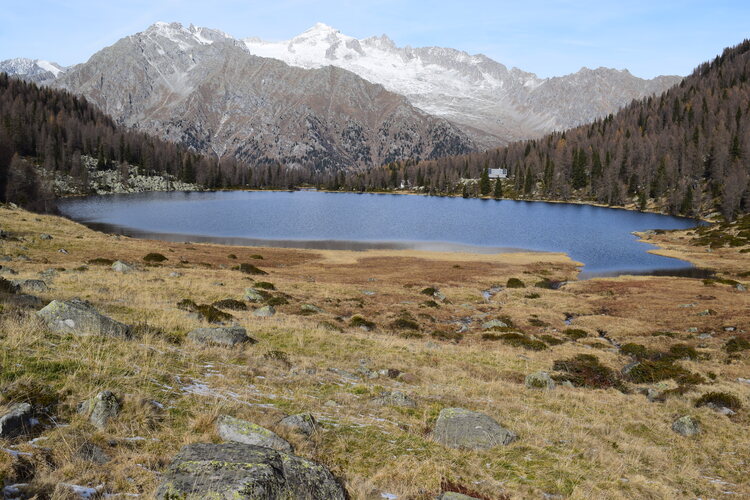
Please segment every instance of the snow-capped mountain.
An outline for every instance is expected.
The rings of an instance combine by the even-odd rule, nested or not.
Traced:
[[[15,58],[6,60],[0,62],[0,71],[19,78],[37,83],[48,83],[56,79],[62,73],[67,69],[55,63],[43,60],[36,60],[25,58]]]
[[[291,65],[307,68],[319,68],[330,65],[346,69],[393,92],[403,95],[418,108],[458,124],[484,146],[489,147],[515,140],[537,136],[552,130],[569,128],[613,112],[634,99],[662,92],[680,81],[681,77],[672,76],[646,80],[635,77],[628,72],[602,68],[591,70],[584,68],[577,73],[557,78],[543,79],[522,70],[507,67],[483,55],[472,55],[455,49],[435,47],[414,48],[397,46],[386,36],[356,39],[322,23],[287,41],[269,42],[247,37],[244,42],[249,51],[255,55],[279,59]]]
[[[242,43],[219,31],[174,23],[157,23],[145,31],[125,38],[93,55],[87,62],[71,68],[52,84],[83,95],[122,124],[151,132],[163,138],[184,142],[203,152],[234,156],[248,162],[314,166],[320,168],[340,168],[378,165],[406,158],[426,158],[465,153],[476,149],[466,135],[448,121],[430,115],[412,106],[406,99],[341,68],[301,69],[277,60],[253,56]]]

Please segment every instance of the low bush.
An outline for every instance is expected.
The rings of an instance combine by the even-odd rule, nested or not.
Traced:
[[[452,342],[454,343],[458,343],[464,338],[463,334],[458,332],[452,331],[440,330],[436,330],[431,333],[432,337],[439,340]]]
[[[161,253],[151,252],[153,253],[149,253],[143,257],[144,262],[155,263],[159,263],[168,260],[168,258],[162,254]]]
[[[351,318],[349,322],[349,326],[359,328],[364,328],[372,330],[376,327],[375,323],[367,320],[361,316],[356,315]]]
[[[726,352],[731,353],[735,353],[746,350],[750,350],[750,342],[748,339],[741,337],[733,337],[726,342],[723,347]]]
[[[415,321],[411,319],[402,317],[395,320],[390,323],[390,327],[394,329],[403,330],[408,330],[417,331],[420,329],[419,324]]]
[[[728,408],[734,411],[739,411],[742,407],[740,399],[731,394],[723,392],[711,392],[703,395],[695,401],[695,407],[699,407],[711,404],[720,407]]]
[[[583,338],[588,337],[588,333],[584,330],[580,329],[565,329],[562,333],[573,340],[577,340]]]
[[[499,340],[501,340],[505,343],[514,347],[520,347],[528,350],[537,351],[547,350],[548,346],[543,341],[536,340],[519,333],[503,333],[498,336]]]
[[[674,379],[677,383],[685,385],[693,385],[705,383],[705,380],[699,375],[690,372],[682,367],[677,365],[670,359],[663,359],[659,360],[645,360],[640,362],[629,370],[626,377],[634,383],[654,383],[669,379]]]
[[[268,305],[273,306],[287,305],[289,302],[286,297],[279,295],[275,295],[277,296],[270,297],[265,303]]]
[[[517,278],[509,278],[506,284],[507,289],[508,288],[524,288],[526,287],[525,283],[521,280]]]
[[[262,281],[258,281],[252,285],[256,288],[268,290],[276,290],[276,288],[274,284],[269,282]]]
[[[428,287],[423,289],[420,293],[424,295],[430,296],[434,296],[438,291],[438,289],[433,287]]]
[[[616,388],[624,391],[624,389],[618,373],[606,366],[602,365],[597,357],[589,354],[579,354],[572,358],[565,360],[558,360],[553,362],[553,370],[563,372],[563,374],[552,377],[559,382],[567,381],[578,387],[599,389]]]
[[[235,269],[246,274],[255,275],[267,275],[268,273],[262,270],[251,264],[247,263],[243,263],[233,269]]]
[[[111,259],[103,258],[95,258],[87,261],[88,265],[94,265],[111,266],[115,261]]]
[[[563,339],[560,339],[551,335],[541,335],[539,338],[547,344],[551,346],[554,346],[562,344],[565,342]]]
[[[224,299],[214,302],[212,305],[217,308],[222,309],[234,310],[239,311],[245,311],[249,309],[246,303],[235,299]]]

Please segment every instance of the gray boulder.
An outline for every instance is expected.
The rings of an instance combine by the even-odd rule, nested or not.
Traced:
[[[20,289],[25,291],[40,292],[47,292],[49,289],[45,281],[33,279],[27,280],[14,280],[13,283],[20,287]]]
[[[312,414],[308,413],[301,413],[299,414],[291,415],[284,418],[279,422],[280,425],[294,432],[307,436],[311,436],[317,431],[318,425]]]
[[[54,300],[36,313],[46,324],[49,329],[55,332],[63,334],[72,334],[85,336],[94,335],[121,337],[127,337],[130,333],[130,327],[101,314],[89,303],[78,299],[67,301],[60,301]]]
[[[346,500],[346,493],[327,468],[319,464],[293,455],[262,447],[237,443],[215,444],[199,443],[185,446],[174,459],[155,494],[156,499],[202,500],[208,498],[246,500]]]
[[[51,240],[54,238],[49,234],[45,233],[41,233],[43,234],[40,234],[40,239],[43,240]]]
[[[245,328],[233,326],[229,327],[197,328],[187,334],[188,339],[197,343],[222,345],[227,346],[233,346],[240,343],[256,343],[257,341],[247,335]]]
[[[87,415],[90,422],[99,429],[105,428],[107,423],[118,415],[121,409],[121,405],[117,397],[110,390],[106,390],[99,393],[94,397],[88,400],[79,403],[77,410],[79,414],[83,414]]]
[[[393,406],[409,408],[414,408],[418,405],[411,397],[400,391],[385,391],[377,397],[373,399],[373,403],[384,406]]]
[[[30,404],[26,403],[19,403],[10,407],[8,412],[0,418],[0,438],[12,438],[25,433],[29,431],[31,427],[32,408]]]
[[[244,297],[247,301],[256,303],[263,302],[265,299],[264,295],[254,288],[246,288],[244,293]]]
[[[270,306],[265,306],[255,310],[253,313],[254,316],[259,317],[269,317],[274,316],[276,312],[274,307],[269,305]]]
[[[131,272],[135,270],[134,266],[118,260],[113,263],[111,267],[112,271],[123,273],[127,273]]]
[[[687,437],[699,434],[701,432],[701,428],[700,424],[697,419],[687,415],[679,418],[672,424],[672,430],[677,433],[683,436]]]
[[[312,304],[303,304],[299,307],[301,311],[307,313],[313,313],[317,314],[319,313],[323,313],[324,311],[323,309]]]
[[[540,389],[544,389],[551,390],[555,388],[555,383],[548,373],[543,371],[528,374],[525,379],[525,386],[529,388]]]
[[[486,415],[461,408],[448,408],[441,410],[432,433],[433,439],[447,447],[461,449],[489,449],[501,445],[508,445],[517,439],[517,435],[499,424],[492,418]]]
[[[217,432],[222,439],[228,441],[258,446],[270,448],[280,451],[287,452],[292,452],[292,447],[288,442],[270,430],[248,421],[225,415],[220,417],[217,422]]]
[[[503,328],[507,328],[508,326],[507,324],[499,320],[492,320],[482,324],[482,329],[485,330],[489,330]]]

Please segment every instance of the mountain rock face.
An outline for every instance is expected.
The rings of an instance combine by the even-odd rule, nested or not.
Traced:
[[[42,60],[35,60],[24,58],[15,58],[7,60],[0,61],[0,71],[27,81],[42,84],[46,84],[52,82],[62,73],[67,69],[55,63]]]
[[[244,44],[219,31],[176,24],[157,23],[145,31],[125,38],[95,54],[89,61],[72,68],[55,81],[53,85],[83,95],[122,124],[153,133],[160,137],[185,143],[199,151],[232,156],[251,163],[281,162],[290,165],[311,166],[322,169],[378,165],[405,158],[430,158],[468,152],[476,148],[465,134],[445,119],[435,117],[417,109],[404,98],[343,69],[330,66],[312,70],[293,67],[281,61],[252,55]]]
[[[627,72],[604,68],[593,70],[585,68],[574,74],[555,78],[543,79],[515,68],[511,69],[483,55],[473,55],[449,48],[431,47],[418,48],[398,47],[386,36],[356,39],[323,24],[318,24],[296,37],[284,42],[266,42],[256,38],[245,39],[244,43],[250,52],[259,56],[275,58],[303,68],[318,68],[330,65],[346,69],[372,82],[381,84],[390,91],[406,96],[412,104],[428,113],[445,118],[461,126],[480,146],[493,147],[515,140],[535,137],[551,131],[570,128],[614,112],[634,99],[662,92],[680,81],[682,77],[668,76],[645,81]]]

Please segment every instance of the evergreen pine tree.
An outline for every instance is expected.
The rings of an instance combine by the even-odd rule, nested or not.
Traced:
[[[493,198],[497,199],[501,199],[503,195],[502,183],[501,179],[496,179],[494,187]]]
[[[489,169],[485,166],[481,174],[479,186],[481,196],[485,196],[489,194],[491,190],[491,186],[489,176]]]

